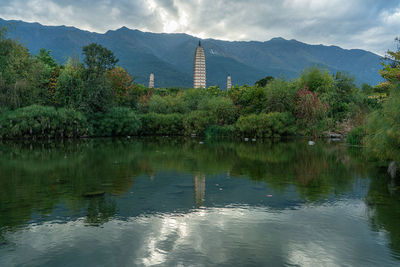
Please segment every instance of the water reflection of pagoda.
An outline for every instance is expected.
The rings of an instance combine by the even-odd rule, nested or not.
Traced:
[[[206,179],[205,174],[196,174],[194,177],[194,192],[195,202],[196,206],[200,207],[205,199],[205,192],[206,182],[205,184]]]

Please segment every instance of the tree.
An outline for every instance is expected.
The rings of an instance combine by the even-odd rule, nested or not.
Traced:
[[[119,61],[115,57],[112,51],[95,43],[90,44],[90,45],[83,47],[84,63],[86,65],[85,74],[85,82],[83,95],[84,103],[84,111],[88,113],[105,112],[112,105],[113,99],[111,84],[109,80],[105,77],[105,73],[115,67],[115,64]]]
[[[44,48],[43,47],[35,57],[44,64],[53,69],[57,67],[58,66],[57,64],[50,54],[51,52],[51,50],[47,50]]]
[[[400,163],[400,91],[400,49],[399,46],[396,52],[388,51],[388,57],[392,62],[389,64],[383,64],[384,69],[380,71],[381,76],[386,79],[385,85],[387,85],[390,93],[386,100],[382,105],[382,109],[379,109],[371,113],[368,117],[367,123],[366,125],[367,135],[364,140],[369,150],[375,156],[383,160],[395,160]],[[400,44],[399,37],[394,40]]]
[[[317,135],[315,131],[319,122],[323,119],[326,114],[327,108],[328,110],[328,105],[320,101],[317,92],[313,92],[308,89],[308,87],[305,87],[297,92],[295,102],[295,108],[299,126],[303,126],[306,132],[311,131],[313,135]]]
[[[386,54],[385,59],[387,63],[381,63],[384,67],[384,69],[379,71],[380,75],[385,79],[386,79],[388,83],[393,84],[400,83],[400,38],[398,37],[394,39],[397,44],[397,51],[387,51],[387,56]]]
[[[256,86],[265,87],[266,85],[274,80],[274,77],[270,76],[266,76],[265,78],[261,79],[255,83]]]
[[[93,74],[100,75],[109,70],[113,69],[119,60],[114,56],[113,52],[102,46],[96,43],[92,43],[87,46],[83,47],[83,53],[85,57],[84,60],[84,64],[86,65],[88,74]]]
[[[8,28],[4,27],[0,29],[0,106],[6,107],[15,108],[31,104],[34,102],[34,98],[35,92],[32,87],[35,76],[40,70],[35,61],[30,55],[28,49],[27,49],[19,43],[7,37]]]
[[[84,69],[83,65],[78,58],[69,58],[66,64],[60,74],[57,81],[55,94],[56,98],[56,104],[59,106],[63,106],[76,109],[81,109],[82,105],[82,97],[84,82],[83,78]]]
[[[130,94],[132,90],[132,86],[133,80],[129,73],[126,70],[119,66],[118,66],[106,72],[106,76],[111,84],[111,88],[117,105],[122,106],[131,104],[133,100],[133,96]]]

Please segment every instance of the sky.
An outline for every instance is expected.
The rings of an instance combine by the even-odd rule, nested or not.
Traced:
[[[382,55],[389,49],[393,50],[395,46],[394,38],[400,35],[400,0],[111,0],[0,0],[0,18],[8,20],[21,20],[29,22],[38,22],[45,25],[63,25],[72,26],[85,30],[102,33],[125,26],[129,28],[152,32],[185,33],[202,38],[210,38],[234,41],[267,41],[275,37],[282,37],[286,39],[292,39],[311,44],[335,45],[348,49],[358,48],[367,50]]]

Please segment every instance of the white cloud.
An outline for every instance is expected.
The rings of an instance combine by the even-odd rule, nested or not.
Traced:
[[[102,32],[124,26],[145,31],[160,32],[183,32],[205,38],[212,38],[228,40],[252,40],[265,41],[278,36],[288,39],[293,39],[314,44],[338,45],[347,48],[360,48],[370,50],[381,54],[393,45],[393,40],[398,33],[398,28],[400,24],[400,6],[397,0],[380,1],[370,0],[332,0],[328,1],[314,0],[271,0],[267,1],[255,0],[150,0],[88,1],[68,0],[64,1],[50,0],[16,0],[0,3],[0,17],[7,19],[19,19],[32,22],[36,21],[46,25],[68,25],[92,31]]]

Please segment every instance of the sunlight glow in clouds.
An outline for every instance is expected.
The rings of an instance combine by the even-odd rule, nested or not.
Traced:
[[[37,22],[47,25],[67,25],[90,31],[103,32],[125,26],[132,29],[155,32],[183,32],[203,38],[211,38],[227,40],[250,40],[265,41],[275,37],[282,37],[288,39],[294,39],[313,44],[338,45],[344,48],[360,48],[382,54],[394,45],[393,39],[399,34],[400,18],[400,2],[396,0],[377,1],[373,0],[270,0],[266,1],[254,0],[131,0],[100,1],[90,0],[85,1],[75,0],[58,1],[54,0],[14,0],[0,2],[0,18],[22,20],[30,22]]]

